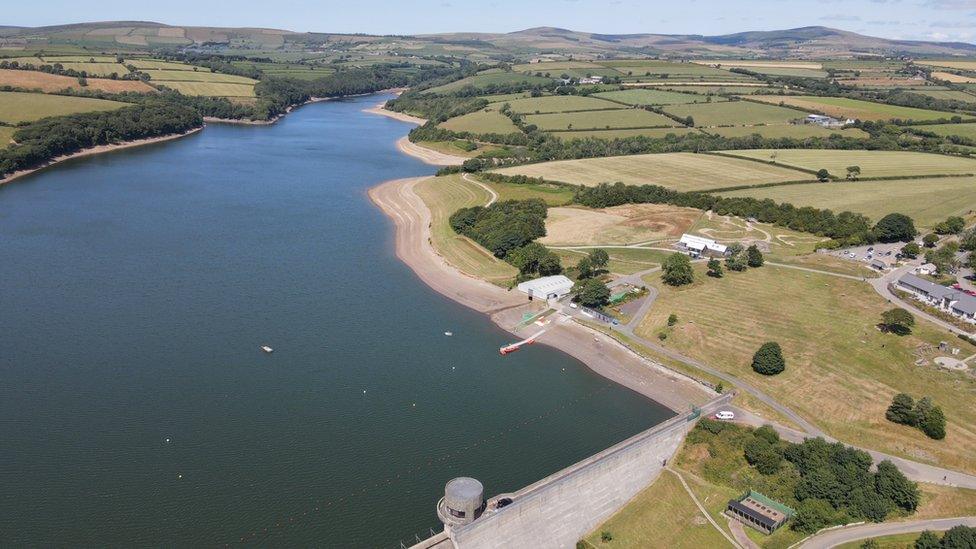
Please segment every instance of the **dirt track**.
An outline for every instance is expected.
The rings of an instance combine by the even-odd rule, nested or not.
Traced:
[[[429,286],[440,293],[472,309],[489,314],[495,323],[510,332],[521,319],[523,311],[532,307],[523,295],[465,275],[450,265],[430,245],[430,212],[413,187],[425,177],[389,181],[369,190],[369,196],[394,222],[396,230],[396,254]],[[539,343],[555,347],[580,360],[597,373],[677,411],[686,412],[691,404],[701,404],[715,395],[699,384],[638,356],[611,338],[567,319],[557,313],[550,316],[551,321],[544,336]],[[539,330],[531,326],[518,333],[525,338]]]

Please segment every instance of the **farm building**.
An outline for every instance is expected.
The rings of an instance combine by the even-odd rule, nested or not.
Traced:
[[[937,270],[937,266],[931,263],[925,263],[915,269],[916,274],[925,275],[932,275],[936,274]]]
[[[698,257],[702,255],[726,255],[728,247],[718,243],[711,239],[688,234],[683,234],[677,244],[678,248],[683,250],[693,257]]]
[[[603,80],[603,76],[592,76],[588,77],[580,78],[579,82],[581,85],[600,84]]]
[[[559,299],[569,294],[573,286],[573,281],[565,276],[561,275],[553,275],[523,282],[517,285],[518,290],[528,295],[530,300],[536,298],[547,299]]]
[[[730,500],[726,510],[728,515],[753,528],[766,534],[770,534],[780,527],[791,517],[795,514],[794,510],[759,493],[751,490],[739,500]]]
[[[810,114],[802,121],[806,124],[814,124],[826,127],[841,127],[845,125],[853,124],[855,122],[853,119],[849,119],[842,121],[829,116],[814,114]]]
[[[912,294],[916,299],[961,319],[976,324],[976,297],[970,295],[959,289],[942,286],[911,274],[905,274],[898,281],[897,287]]]
[[[875,269],[880,271],[884,271],[888,270],[891,266],[888,262],[883,259],[873,259],[870,264],[871,267]]]

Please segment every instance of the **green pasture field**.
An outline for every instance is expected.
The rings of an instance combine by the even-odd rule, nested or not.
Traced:
[[[706,102],[706,97],[698,94],[683,93],[647,88],[639,88],[599,93],[592,96],[630,105],[667,105]],[[718,102],[726,100],[720,97],[712,97],[711,101]]]
[[[894,119],[926,121],[952,117],[954,113],[936,111],[878,103],[848,98],[808,96],[751,96],[751,99],[777,105],[781,103],[786,105],[808,110],[822,112],[839,119],[884,120]]]
[[[188,64],[182,63],[150,59],[135,58],[125,60],[125,64],[131,64],[140,70],[153,71],[163,70],[170,71],[192,71],[208,73],[212,70],[205,67],[199,67]],[[151,76],[154,73],[150,72]]]
[[[479,97],[485,99],[491,103],[497,103],[510,102],[514,100],[531,97],[529,92],[522,92],[520,93],[485,95]]]
[[[512,70],[516,72],[530,72],[533,74],[540,72],[544,73],[569,69],[598,69],[604,67],[598,64],[584,61],[549,61],[551,62],[529,63],[512,66]]]
[[[492,84],[508,84],[524,82],[543,85],[552,83],[552,79],[548,78],[525,75],[525,74],[501,72],[497,73],[480,74],[469,77],[447,84],[426,90],[431,93],[450,93],[461,89],[469,85],[479,88]]]
[[[189,71],[183,70],[175,71],[171,70],[156,70],[147,72],[151,78],[150,82],[168,82],[172,81],[189,82],[230,83],[254,85],[257,81],[252,79],[240,76],[218,73]]]
[[[846,166],[860,166],[862,178],[877,177],[906,177],[927,175],[962,174],[976,174],[976,159],[917,152],[807,149],[784,149],[770,150],[755,149],[747,150],[723,151],[723,154],[766,161],[775,160],[776,164],[810,170],[827,169],[831,174],[842,178],[846,176]]]
[[[35,57],[30,57],[22,56],[20,57],[0,57],[0,61],[5,61],[9,63],[17,62],[20,65],[31,64],[29,65],[39,66],[45,64],[49,64],[42,59]]]
[[[950,216],[963,216],[976,209],[976,178],[970,176],[941,178],[819,183],[752,189],[720,193],[724,196],[733,197],[747,196],[757,198],[769,198],[777,202],[789,202],[798,207],[807,206],[830,209],[836,212],[846,210],[861,213],[876,221],[888,213],[898,212],[911,216],[917,226],[931,227]]]
[[[753,67],[742,67],[743,69],[766,75],[777,76],[787,76],[813,78],[827,78],[827,73],[822,70],[802,68],[768,67]]]
[[[833,134],[839,134],[846,137],[865,138],[870,136],[862,130],[854,128],[848,129],[830,129],[814,124],[778,124],[776,125],[724,127],[706,128],[707,133],[730,137],[748,136],[757,133],[767,138],[793,138],[828,137]]]
[[[533,98],[531,97],[506,101],[511,107],[514,112],[527,114],[534,113],[559,113],[571,111],[578,111],[622,108],[619,104],[592,97],[565,95],[567,96],[558,95]],[[501,104],[495,104],[496,107],[501,107]]]
[[[512,175],[519,174],[578,185],[594,186],[603,183],[622,182],[626,184],[655,184],[683,191],[698,191],[742,185],[748,185],[814,179],[811,175],[791,169],[727,157],[690,153],[666,153],[625,156],[592,158],[531,164],[500,169],[500,173]]]
[[[43,55],[44,62],[48,64],[59,63],[87,63],[91,62],[100,63],[116,63],[116,56],[98,55],[87,55],[53,56]]]
[[[673,127],[675,128],[654,128],[595,130],[571,131],[564,131],[552,134],[563,140],[572,140],[589,138],[593,138],[609,140],[623,138],[638,136],[643,136],[653,138],[663,138],[671,134],[680,136],[699,131],[693,128]]]
[[[779,402],[789,402],[793,409],[840,440],[953,469],[976,471],[976,432],[966,427],[976,421],[976,409],[970,405],[976,393],[976,380],[962,372],[948,372],[933,365],[940,341],[946,340],[945,331],[919,318],[910,335],[901,336],[877,330],[882,312],[892,307],[869,284],[854,280],[768,265],[741,273],[728,273],[721,279],[706,277],[704,266],[696,266],[696,283],[676,289],[661,283],[659,272],[644,278],[661,290],[653,308],[635,331],[649,339],[665,328],[669,313],[678,312],[679,320],[663,345],[758,385]],[[946,440],[931,440],[913,428],[886,421],[885,409],[898,392],[931,396],[945,411],[948,424]],[[782,346],[787,369],[777,376],[761,376],[750,368],[753,353],[765,341],[776,341]],[[949,345],[960,349],[961,356],[970,356],[976,348],[954,337]]]
[[[523,200],[533,198],[538,198],[544,200],[548,206],[555,207],[569,204],[573,199],[574,193],[573,189],[565,186],[548,184],[517,184],[490,182],[482,182],[497,193],[500,201],[509,200]]]
[[[937,124],[913,126],[919,130],[929,132],[944,136],[955,135],[965,137],[971,139],[976,139],[976,123],[963,123],[961,124]]]
[[[167,81],[164,81],[155,83],[175,90],[185,95],[200,96],[227,97],[255,97],[254,86],[250,84],[233,83],[213,82],[168,81]]]
[[[585,130],[627,128],[672,127],[679,126],[678,123],[663,115],[641,109],[619,109],[621,110],[589,111],[535,115],[529,115],[525,117],[526,123],[535,125],[544,130]]]
[[[643,248],[604,247],[611,259],[607,268],[612,274],[627,275],[657,267],[661,265],[670,252]],[[579,261],[592,250],[588,248],[549,248],[559,256],[564,268],[575,267]]]
[[[79,62],[77,63],[74,62],[70,63],[62,63],[65,70],[71,69],[76,71],[83,72],[89,75],[96,76],[108,76],[114,73],[121,75],[128,74],[129,70],[124,65],[113,62],[101,63]]]
[[[0,148],[4,148],[12,142],[13,136],[17,128],[9,126],[0,126]]]
[[[0,122],[12,125],[32,121],[51,116],[59,116],[84,112],[117,110],[129,104],[113,101],[90,98],[18,92],[0,92]]]
[[[703,94],[734,94],[747,95],[759,92],[766,93],[778,92],[780,88],[774,88],[758,86],[749,86],[735,85],[721,86],[699,85],[670,85],[663,83],[659,85],[655,85],[654,89],[661,89],[680,92],[685,92]],[[713,102],[717,99],[713,97]],[[644,90],[649,88],[640,88]]]
[[[666,112],[680,117],[693,116],[696,127],[709,126],[732,125],[785,124],[793,120],[804,118],[808,114],[797,110],[745,101],[720,102],[719,103],[686,105],[674,105],[663,107]]]
[[[520,131],[509,118],[501,114],[494,110],[482,110],[452,118],[440,124],[439,127],[458,132],[469,132],[477,134],[491,133],[504,134],[517,133]]]
[[[931,97],[943,100],[950,100],[973,103],[976,103],[976,95],[959,90],[932,90],[920,89],[918,90],[913,90],[914,93]]]
[[[920,60],[916,62],[921,65],[943,67],[967,71],[976,71],[976,61],[972,60]]]

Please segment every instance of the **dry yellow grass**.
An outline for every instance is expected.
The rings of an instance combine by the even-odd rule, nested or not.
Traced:
[[[550,208],[546,223],[547,235],[540,242],[552,246],[624,245],[679,236],[687,230],[703,213],[699,210],[662,205],[641,204],[620,206],[598,210],[572,207]]]
[[[974,348],[919,319],[911,335],[902,337],[882,333],[875,327],[888,304],[864,282],[770,266],[741,273],[730,273],[718,280],[706,277],[699,267],[695,284],[678,289],[662,285],[657,273],[646,280],[662,290],[653,308],[637,330],[643,337],[653,337],[664,328],[669,314],[676,311],[680,320],[664,344],[752,383],[841,440],[921,461],[973,472],[976,468],[976,411],[971,404],[976,396],[976,379],[964,374],[939,370],[930,362],[940,341],[946,340],[966,357],[974,352]],[[948,422],[946,440],[931,440],[916,429],[888,422],[883,415],[893,395],[900,392],[931,397],[945,410]],[[787,364],[786,372],[770,378],[754,373],[750,366],[752,355],[764,341],[777,341],[783,348]]]
[[[16,128],[8,126],[0,126],[0,148],[4,148],[12,142],[12,137],[16,130]]]
[[[712,189],[742,185],[802,180],[812,180],[812,175],[784,167],[773,166],[751,161],[712,155],[688,153],[666,153],[560,161],[525,165],[497,170],[504,174],[520,174],[580,185],[594,186],[600,183],[655,184],[683,191]]]
[[[56,92],[66,89],[81,90],[85,89],[103,91],[110,93],[133,92],[149,93],[157,91],[143,82],[135,80],[118,80],[91,78],[86,79],[88,86],[81,86],[77,78],[34,71],[0,69],[0,86],[9,86],[31,90],[38,89],[44,92]]]
[[[932,77],[942,80],[954,83],[976,83],[976,78],[963,76],[945,72],[932,72]]]

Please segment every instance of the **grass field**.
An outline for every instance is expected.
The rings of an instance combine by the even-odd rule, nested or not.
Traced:
[[[960,90],[920,90],[912,92],[922,95],[932,97],[936,99],[951,100],[973,103],[976,102],[976,95]]]
[[[728,192],[721,195],[730,197],[749,196],[759,198],[770,198],[778,202],[789,202],[799,207],[806,206],[831,209],[836,212],[846,210],[861,213],[876,221],[888,213],[897,212],[909,215],[920,227],[930,227],[952,215],[965,215],[976,209],[976,178],[970,177],[892,180],[794,185]]]
[[[915,152],[805,149],[774,150],[753,150],[726,151],[722,154],[727,154],[767,161],[775,154],[775,162],[780,165],[796,167],[809,170],[827,169],[832,175],[843,177],[846,175],[846,167],[855,165],[861,167],[861,178],[899,176],[903,177],[941,174],[976,174],[976,160],[967,158]]]
[[[684,93],[648,88],[641,88],[598,93],[593,96],[631,105],[667,105],[706,102],[706,97],[698,94]],[[725,101],[720,97],[713,97],[711,101]]]
[[[494,110],[481,110],[447,120],[438,126],[452,131],[461,132],[469,132],[478,134],[489,133],[507,134],[512,133],[517,133],[520,131],[509,118]]]
[[[550,114],[528,115],[525,118],[526,123],[535,125],[544,130],[574,130],[615,129],[680,126],[677,122],[663,115],[641,109],[621,109],[619,110],[572,112]]]
[[[0,86],[9,86],[31,90],[38,89],[44,92],[55,92],[67,89],[81,90],[83,89],[96,90],[114,93],[130,91],[147,93],[154,92],[154,88],[140,81],[134,80],[117,80],[97,78],[86,78],[87,86],[81,86],[76,78],[36,71],[0,69]]]
[[[451,214],[461,208],[484,204],[490,199],[487,191],[475,184],[465,181],[458,175],[430,178],[417,184],[415,190],[431,211],[431,239],[434,247],[449,263],[465,273],[506,287],[517,273],[516,269],[507,263],[494,257],[491,253],[469,239],[456,234],[450,226],[448,221]]]
[[[607,269],[612,273],[619,275],[627,275],[659,267],[670,253],[663,251],[643,248],[605,247],[610,259]],[[554,248],[551,250],[560,257],[563,267],[568,268],[576,266],[580,259],[588,255],[591,249],[587,248],[572,249],[564,248]]]
[[[729,137],[746,136],[757,133],[768,138],[784,138],[828,137],[833,134],[839,134],[846,137],[867,138],[868,134],[862,130],[854,128],[845,130],[825,128],[815,124],[777,124],[762,126],[743,126],[708,128],[704,129],[708,133]]]
[[[645,278],[661,290],[654,307],[638,328],[638,334],[652,339],[664,327],[670,312],[677,312],[680,320],[665,341],[665,345],[744,379],[812,421],[837,438],[901,456],[971,472],[976,471],[976,410],[970,404],[976,396],[976,380],[966,374],[941,371],[930,364],[939,342],[947,339],[967,357],[976,349],[919,320],[910,336],[882,333],[875,327],[888,304],[864,282],[768,266],[715,279],[705,277],[703,268],[696,267],[696,283],[676,290],[660,283],[659,273]],[[948,435],[944,441],[930,440],[916,429],[887,422],[883,414],[893,395],[899,392],[930,396],[946,411]],[[750,357],[764,341],[776,341],[783,347],[787,371],[774,377],[765,377],[751,371]],[[919,358],[926,360],[922,366],[914,365]]]
[[[49,64],[53,63],[84,62],[114,63],[116,60],[116,56],[98,55],[54,55],[56,56],[43,55],[44,62]]]
[[[634,204],[602,209],[593,209],[577,207],[550,208],[546,224],[547,235],[540,240],[544,245],[555,246],[627,245],[669,238],[676,238],[688,230],[702,214],[701,210],[654,204]]]
[[[558,113],[562,112],[604,109],[615,109],[620,108],[619,104],[592,97],[580,96],[547,96],[535,98],[524,98],[507,101],[515,113]],[[495,106],[500,107],[500,104]]]
[[[712,155],[703,155],[691,153],[667,153],[560,161],[525,165],[497,170],[506,174],[520,174],[580,185],[594,186],[606,182],[612,183],[620,181],[629,184],[656,184],[684,191],[713,189],[741,185],[812,179],[809,174],[786,168],[766,165],[756,162]]]
[[[0,122],[8,124],[15,124],[37,120],[45,117],[58,116],[83,112],[114,110],[126,106],[126,103],[98,99],[30,93],[12,92],[0,92]]]
[[[517,73],[499,72],[494,73],[479,74],[427,90],[432,93],[448,93],[456,91],[470,85],[477,88],[492,84],[507,84],[523,82],[527,82],[531,84],[550,84],[553,80],[549,78],[531,76]]]
[[[976,123],[964,123],[960,124],[937,124],[913,126],[920,130],[933,133],[944,136],[955,135],[965,137],[972,139],[976,139]]]
[[[884,104],[846,98],[806,96],[750,96],[751,99],[777,105],[781,103],[802,109],[821,112],[838,119],[883,120],[895,119],[928,121],[951,117],[955,114],[929,110]]]
[[[157,82],[156,84],[176,90],[185,95],[223,97],[255,97],[254,86],[249,84],[229,83],[167,81],[163,82]]]
[[[573,189],[565,186],[546,184],[515,184],[505,183],[483,182],[498,194],[500,201],[509,200],[521,200],[533,198],[543,199],[548,206],[561,206],[569,204],[572,200],[574,195]]]
[[[230,83],[254,85],[257,81],[252,79],[240,76],[227,74],[206,72],[201,72],[181,70],[155,70],[146,72],[151,76],[151,82],[181,81],[188,82]]]
[[[695,61],[695,63],[706,65],[719,65],[723,67],[764,68],[782,68],[809,69],[818,70],[823,68],[823,64],[819,62],[793,61],[789,60],[785,61],[771,60],[733,60],[713,59],[711,60],[705,60]]]
[[[931,72],[932,77],[937,79],[946,81],[954,83],[976,83],[976,78],[965,76],[955,74],[946,72]]]
[[[565,140],[570,140],[588,138],[607,139],[611,139],[631,137],[639,135],[654,138],[663,138],[670,134],[681,135],[697,132],[695,128],[682,128],[652,128],[630,129],[591,130],[577,131],[565,131],[554,134],[559,138]]]
[[[0,126],[0,148],[6,147],[7,145],[11,143],[14,134],[17,128],[8,126]]]
[[[130,72],[124,65],[112,62],[105,63],[75,62],[62,63],[65,70],[70,69],[81,72],[83,71],[90,76],[108,76],[115,73],[121,76]]]
[[[916,64],[930,66],[943,67],[961,70],[973,71],[976,70],[976,61],[970,60],[918,60]]]
[[[652,547],[686,549],[728,547],[729,543],[703,516],[676,476],[664,470],[652,485],[642,491],[622,509],[584,538],[590,547],[632,548],[636,549]],[[605,531],[611,533],[613,540],[608,543],[601,542],[601,533]]]
[[[137,59],[126,59],[124,64],[132,65],[138,69],[149,71],[162,70],[171,71],[175,70],[180,71],[193,71],[210,73],[211,69],[204,67],[196,67],[189,64],[159,60],[135,58]]]
[[[696,126],[744,125],[767,124],[785,124],[793,120],[806,117],[806,113],[792,109],[744,101],[735,101],[705,104],[675,105],[664,107],[665,112],[681,117],[692,116]]]

